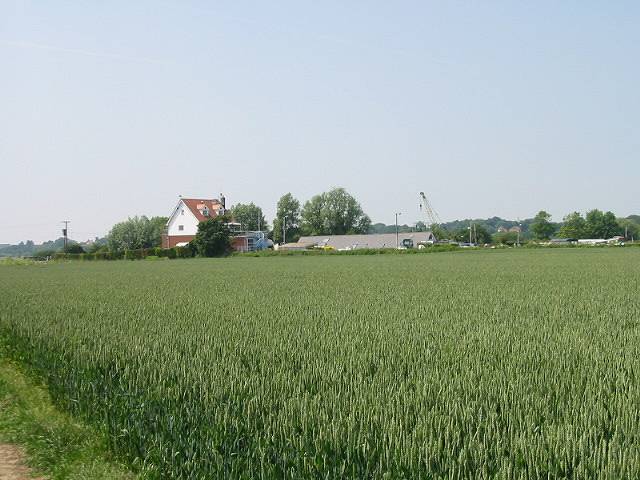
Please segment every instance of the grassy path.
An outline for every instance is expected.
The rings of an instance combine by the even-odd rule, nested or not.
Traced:
[[[60,412],[52,405],[47,390],[39,386],[24,374],[20,368],[3,356],[0,348],[0,478],[16,480],[30,478],[34,475],[42,475],[37,478],[58,479],[132,479],[137,478],[123,467],[109,458],[104,444],[99,435],[89,428],[74,421],[70,416]]]

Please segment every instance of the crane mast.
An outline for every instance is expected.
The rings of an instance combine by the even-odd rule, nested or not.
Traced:
[[[427,218],[428,224],[426,225],[440,225],[441,221],[437,213],[431,205],[424,192],[420,192],[420,207],[421,211],[424,211]]]

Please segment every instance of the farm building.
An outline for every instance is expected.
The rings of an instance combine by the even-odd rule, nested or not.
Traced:
[[[396,233],[386,233],[384,234],[339,235],[302,236],[298,241],[299,244],[311,245],[317,247],[326,247],[338,250],[349,250],[369,248],[373,249],[392,248],[396,248]],[[436,239],[432,232],[409,232],[398,234],[398,246],[408,248],[416,248],[421,244],[434,243]]]

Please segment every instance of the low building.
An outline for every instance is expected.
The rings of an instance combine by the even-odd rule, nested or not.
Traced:
[[[601,239],[580,239],[578,240],[578,244],[583,245],[600,245],[607,244],[607,240],[605,239],[599,238]]]
[[[430,232],[415,232],[399,233],[396,244],[396,233],[372,234],[348,235],[326,235],[306,236],[300,237],[297,244],[304,244],[319,248],[332,248],[338,250],[373,249],[396,248],[397,246],[401,248],[416,248],[421,244],[428,244],[436,241],[435,236]]]
[[[565,244],[576,244],[578,241],[578,239],[570,238],[553,238],[548,242],[551,244],[556,244],[560,245]]]

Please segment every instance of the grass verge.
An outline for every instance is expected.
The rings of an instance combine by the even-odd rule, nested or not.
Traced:
[[[120,464],[110,457],[103,440],[100,435],[88,427],[79,423],[69,416],[57,410],[52,404],[47,390],[26,376],[21,368],[7,358],[0,344],[0,442],[16,444],[24,447],[28,457],[27,464],[33,469],[35,474],[44,475],[49,479],[84,479],[133,479],[137,477]]]

